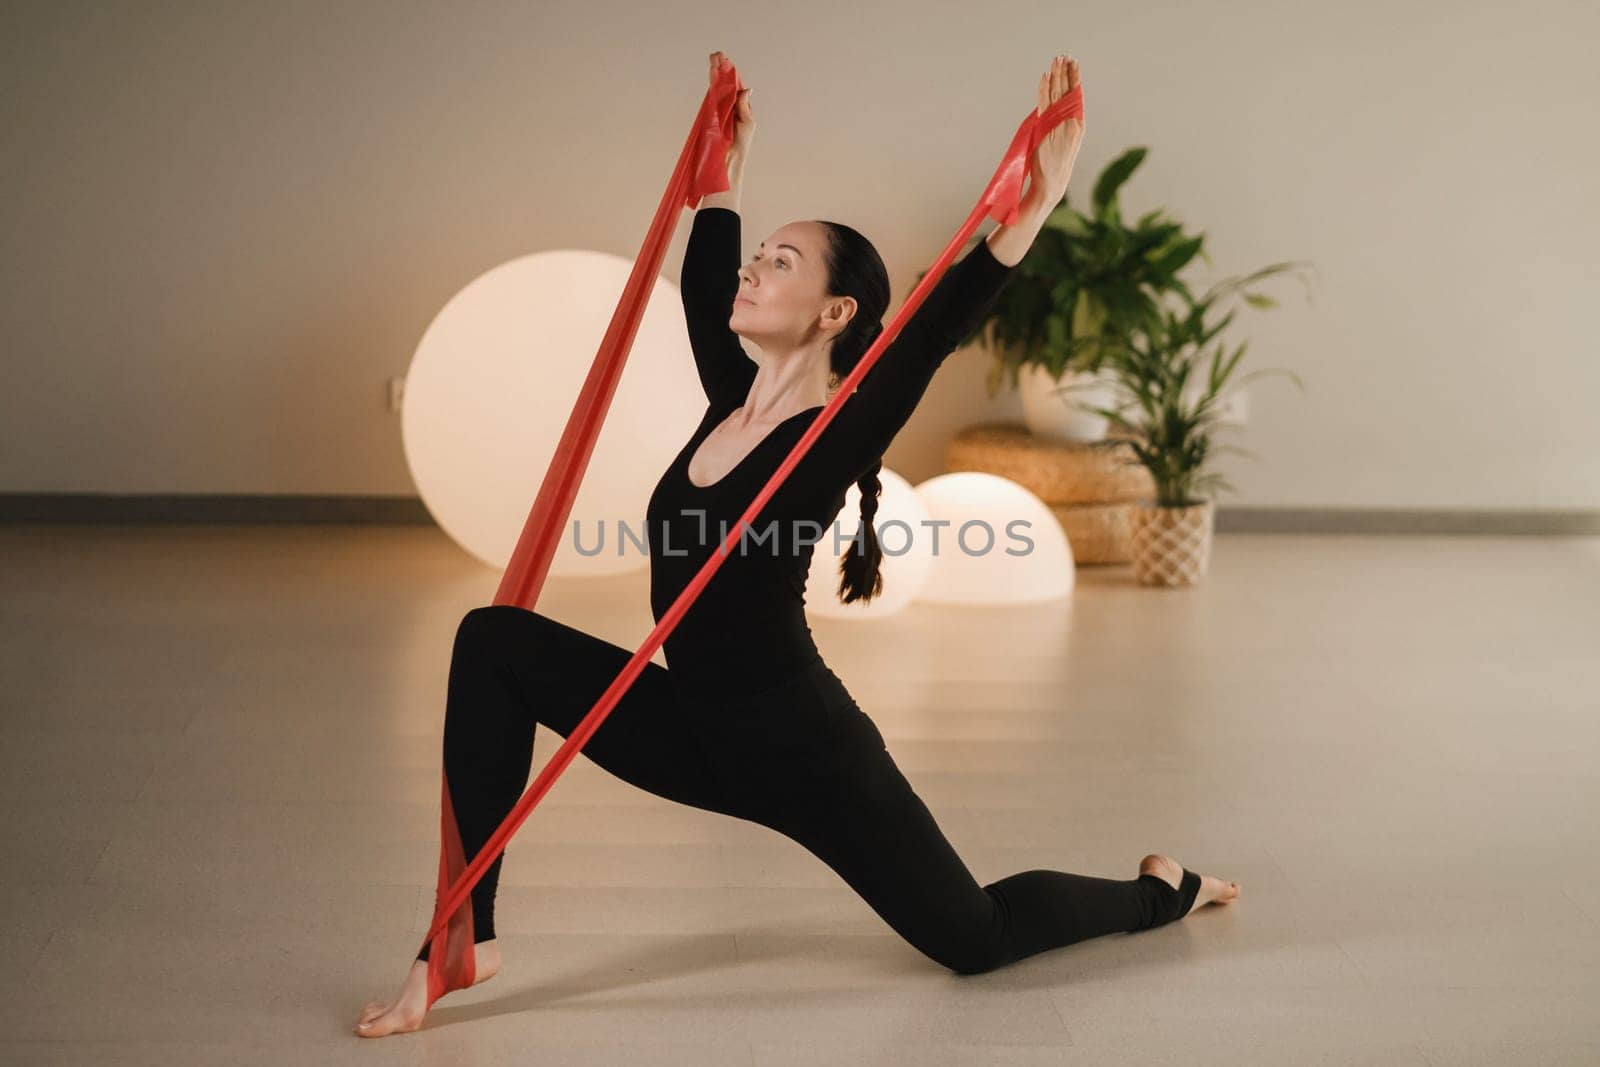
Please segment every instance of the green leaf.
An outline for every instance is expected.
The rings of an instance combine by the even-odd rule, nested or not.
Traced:
[[[1201,250],[1204,240],[1204,235],[1182,240],[1161,252],[1151,259],[1150,268],[1152,273],[1163,277],[1174,274],[1190,263]]]
[[[1148,150],[1142,145],[1127,150],[1104,169],[1095,183],[1091,199],[1096,217],[1106,218],[1121,186],[1143,162]]]

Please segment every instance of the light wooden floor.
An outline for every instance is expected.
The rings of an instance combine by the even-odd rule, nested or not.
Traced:
[[[8,1063],[761,1064],[1562,1064],[1600,1061],[1600,770],[1600,540],[1222,535],[1208,583],[1182,592],[1138,588],[1125,568],[1083,569],[1071,604],[959,611],[920,605],[878,624],[814,621],[820,643],[981,882],[1035,866],[1127,878],[1151,850],[1243,884],[1241,900],[1154,931],[1095,939],[974,978],[948,974],[903,943],[819,861],[768,829],[656,800],[577,760],[511,844],[497,913],[508,965],[492,982],[440,1002],[422,1033],[366,1042],[349,1029],[362,1002],[393,991],[428,925],[436,866],[441,712],[450,642],[461,614],[489,600],[498,578],[428,527],[0,527],[2,694],[0,1060]],[[539,609],[633,648],[649,629],[643,573],[599,582],[553,580]],[[558,740],[541,730],[536,764]]]

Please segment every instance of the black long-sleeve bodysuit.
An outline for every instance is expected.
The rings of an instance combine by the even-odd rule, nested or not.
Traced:
[[[832,552],[832,529],[848,487],[877,460],[914,409],[941,362],[984,317],[1011,273],[981,241],[950,268],[753,522],[663,645],[669,667],[650,663],[581,751],[607,771],[657,796],[762,824],[798,842],[826,863],[911,945],[956,973],[979,973],[1044,950],[1105,934],[1151,928],[1179,918],[1194,900],[1199,878],[1187,874],[1179,891],[1153,874],[1117,881],[1044,869],[1021,872],[980,887],[892,759],[880,732],[821,658],[804,615],[804,594],[813,548]],[[475,855],[527,786],[536,722],[567,736],[631,657],[631,651],[538,613],[505,605],[472,609],[458,628],[448,682],[443,758],[466,857]],[[692,347],[709,405],[700,423],[657,483],[647,508],[653,614],[660,619],[821,409],[803,410],[777,426],[725,476],[706,488],[689,482],[687,462],[709,433],[745,400],[756,370],[728,325],[741,263],[739,215],[728,208],[700,208],[694,219],[682,267],[681,290]],[[501,858],[471,892],[476,941],[494,937],[493,905]]]

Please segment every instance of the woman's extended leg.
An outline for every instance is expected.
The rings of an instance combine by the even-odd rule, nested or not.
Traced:
[[[1147,929],[1180,918],[1195,902],[1200,876],[1185,873],[1180,890],[1153,873],[1124,881],[1043,869],[1027,870],[981,887],[889,755],[887,749],[854,754],[850,765],[788,811],[777,829],[814,853],[836,871],[903,938],[933,960],[961,974],[981,973],[1045,950],[1112,933]]]
[[[445,771],[466,859],[474,857],[519,799],[529,779],[536,723],[567,737],[631,657],[631,651],[538,613],[505,604],[469,611],[458,628],[449,673],[443,741]],[[728,812],[717,779],[710,771],[693,730],[684,727],[677,694],[665,668],[650,662],[584,746],[582,754],[617,777],[658,796],[707,810]],[[494,901],[504,852],[471,890],[475,942],[494,938]],[[427,960],[430,947],[424,946],[417,959]]]

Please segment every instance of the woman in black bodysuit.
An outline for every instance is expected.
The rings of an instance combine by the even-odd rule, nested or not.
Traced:
[[[896,765],[878,729],[819,655],[803,610],[814,540],[830,551],[833,525],[852,481],[862,489],[860,524],[841,565],[843,599],[869,598],[881,586],[879,549],[872,529],[882,452],[913,411],[942,360],[981,322],[1048,213],[1062,198],[1082,127],[1070,119],[1046,137],[1030,164],[1033,180],[1018,223],[999,227],[950,268],[765,507],[664,643],[668,668],[650,662],[581,751],[608,772],[656,796],[765,825],[799,843],[832,868],[909,944],[956,973],[977,974],[1047,949],[1114,932],[1132,932],[1170,923],[1201,903],[1234,899],[1237,885],[1187,871],[1165,855],[1146,855],[1134,880],[1115,880],[1035,868],[980,887]],[[707,408],[696,429],[657,483],[647,508],[653,614],[659,620],[824,405],[829,380],[846,376],[879,333],[890,298],[889,276],[872,245],[852,228],[821,220],[782,226],[741,266],[738,202],[743,165],[754,123],[747,96],[740,96],[738,134],[729,155],[730,190],[706,197],[695,215],[683,262],[680,291]],[[503,604],[469,610],[457,630],[449,672],[443,742],[446,775],[466,857],[476,854],[527,788],[536,724],[567,736],[629,660],[633,652],[539,613]],[[369,1004],[357,1029],[364,1037],[417,1028],[425,1005],[426,947],[395,1001]],[[503,854],[471,891],[477,981],[499,969],[493,905]],[[1040,112],[1076,84],[1076,64],[1058,59],[1040,85]],[[762,352],[753,363],[741,336]]]

